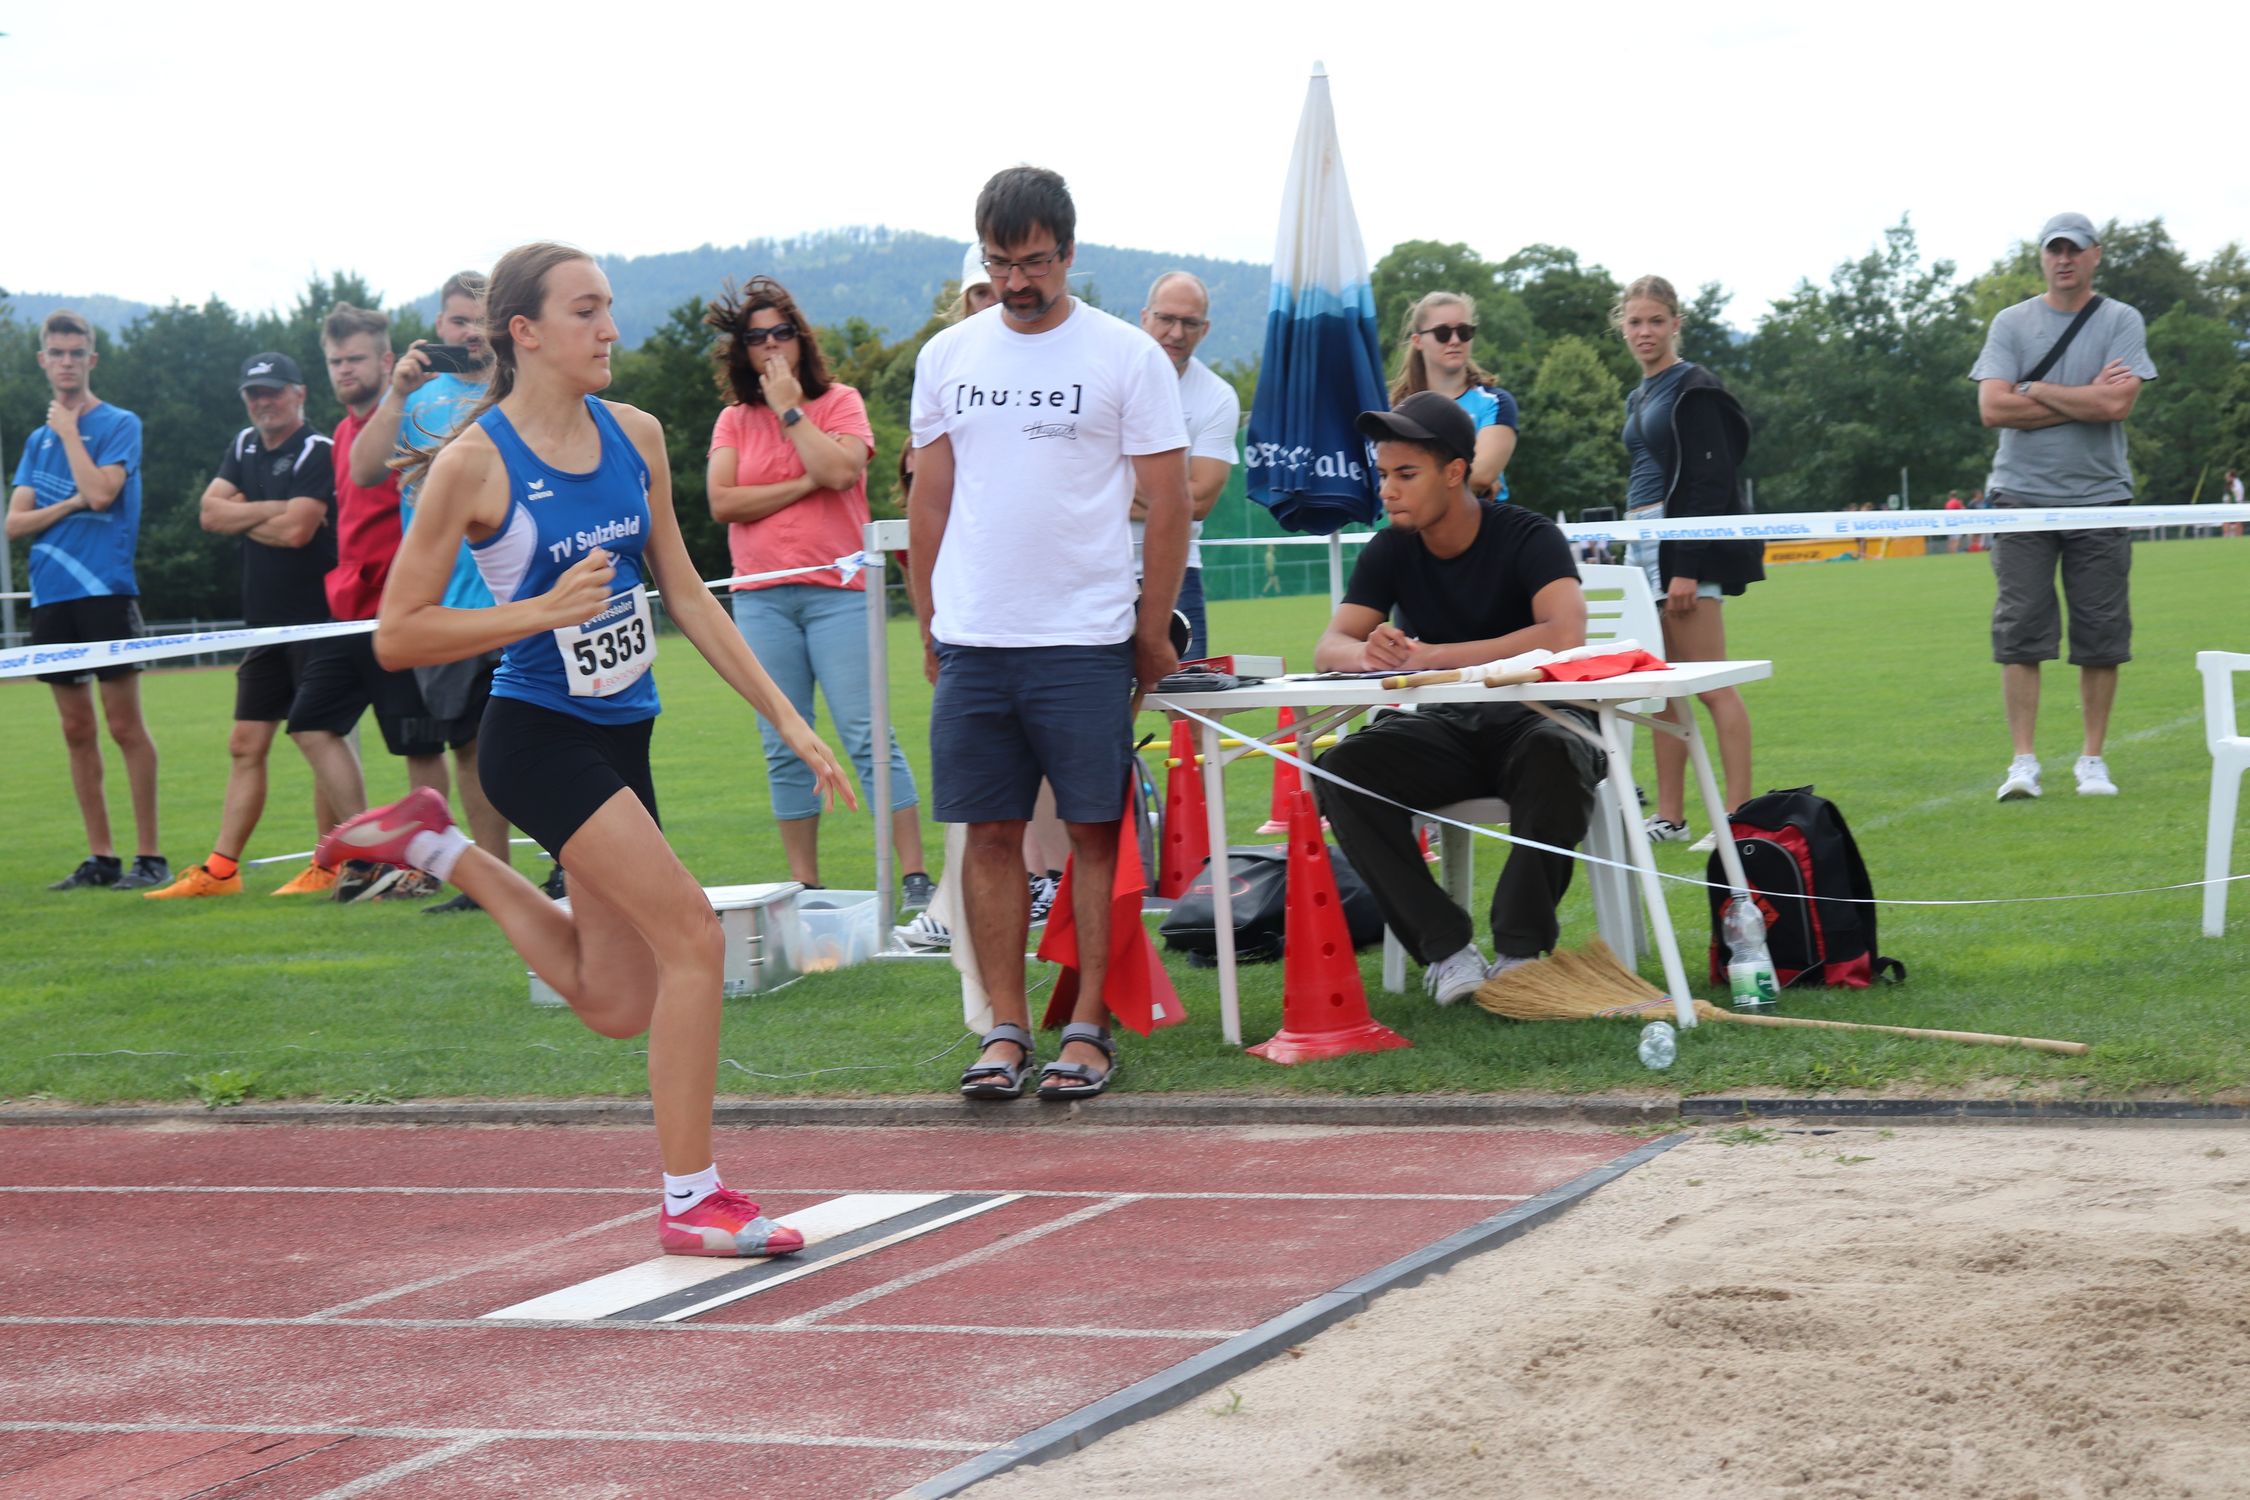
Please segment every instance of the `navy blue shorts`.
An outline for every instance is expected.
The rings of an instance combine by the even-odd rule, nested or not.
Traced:
[[[932,705],[931,756],[935,787],[933,818],[944,823],[981,823],[1029,820],[1042,777],[1053,785],[1058,816],[1067,822],[1110,824],[1123,815],[1130,760],[1131,696],[1137,680],[1131,639],[1113,645],[994,648],[937,644],[940,668]]]

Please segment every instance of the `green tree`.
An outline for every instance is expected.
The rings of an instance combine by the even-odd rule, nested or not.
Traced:
[[[1621,437],[1623,398],[1621,385],[1594,345],[1583,337],[1565,336],[1551,345],[1521,406],[1523,439],[1507,469],[1512,501],[1549,515],[1574,515],[1588,506],[1620,504],[1624,488],[1625,455]]]
[[[706,457],[713,424],[725,401],[715,382],[711,357],[712,331],[703,324],[705,300],[695,296],[675,306],[664,321],[639,347],[614,358],[615,374],[608,397],[646,410],[663,424],[672,474],[673,501],[688,550],[701,578],[722,577],[731,573],[725,526],[711,518],[708,501]]]
[[[1395,379],[1405,365],[1405,318],[1415,302],[1428,293],[1446,291],[1467,295],[1475,302],[1478,332],[1471,346],[1474,361],[1506,385],[1525,385],[1536,366],[1536,329],[1522,301],[1498,283],[1496,269],[1466,244],[1411,241],[1396,246],[1374,266],[1370,279],[1377,306],[1378,333],[1385,352],[1387,378]]]
[[[1637,365],[1611,328],[1610,315],[1622,288],[1602,265],[1582,265],[1575,250],[1541,243],[1524,247],[1498,266],[1500,284],[1522,302],[1536,332],[1530,348],[1539,359],[1556,340],[1572,336],[1586,342],[1621,381],[1637,378]]]
[[[2148,503],[2187,504],[2205,470],[2213,481],[2234,462],[2226,444],[2226,411],[2240,363],[2231,329],[2223,320],[2191,311],[2184,300],[2147,325],[2148,351],[2160,378],[2144,385],[2126,427],[2137,498]],[[2202,485],[2203,499],[2214,498],[2211,482]]]
[[[1902,466],[1912,471],[1910,494],[1925,496],[1982,481],[1989,447],[1966,376],[1982,340],[1950,261],[1923,266],[1912,226],[1903,218],[1871,254],[1836,268],[1826,289],[1805,282],[1771,309],[1745,351],[1750,374],[1741,391],[1755,434],[1747,469],[1758,482],[1760,507],[1767,510],[1831,509],[1896,493]]]

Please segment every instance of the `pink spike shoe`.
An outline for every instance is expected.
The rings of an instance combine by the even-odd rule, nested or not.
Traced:
[[[371,810],[339,823],[319,841],[314,862],[334,870],[345,860],[362,860],[403,867],[413,866],[405,850],[416,833],[442,832],[454,825],[444,796],[432,788],[423,787],[389,806]]]
[[[667,1207],[660,1219],[660,1247],[667,1254],[724,1257],[753,1257],[786,1255],[803,1249],[805,1241],[801,1232],[762,1215],[759,1205],[742,1193],[722,1187],[690,1209],[676,1216]]]

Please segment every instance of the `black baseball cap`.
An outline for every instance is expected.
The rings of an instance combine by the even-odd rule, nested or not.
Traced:
[[[288,355],[276,351],[253,355],[242,365],[238,390],[245,391],[256,388],[277,388],[305,385],[304,377],[298,364]]]
[[[1476,432],[1474,421],[1455,400],[1433,391],[1422,391],[1409,396],[1388,411],[1365,411],[1356,419],[1355,429],[1369,441],[1402,440],[1430,446],[1473,464],[1475,454]]]

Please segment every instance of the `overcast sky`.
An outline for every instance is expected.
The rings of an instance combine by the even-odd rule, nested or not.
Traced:
[[[1346,165],[1371,257],[1403,239],[1463,240],[1494,260],[1539,240],[1569,246],[1615,273],[1727,284],[1742,325],[1807,274],[1819,280],[1910,212],[1927,254],[1978,271],[2061,208],[2137,220],[2160,214],[2195,259],[2250,231],[2250,176],[2240,153],[2250,96],[2231,8],[2156,0],[2132,6],[1812,5],[1718,0],[1699,6],[1054,3],[901,5],[889,0],[371,5],[0,1],[0,92],[14,171],[0,211],[0,287],[165,301],[217,295],[244,309],[289,303],[310,274],[354,269],[396,303],[527,238],[559,238],[599,252],[639,254],[870,223],[968,238],[974,194],[996,168],[1028,160],[1066,173],[1087,241],[1263,261],[1271,257],[1282,182],[1311,64],[1328,65]]]

